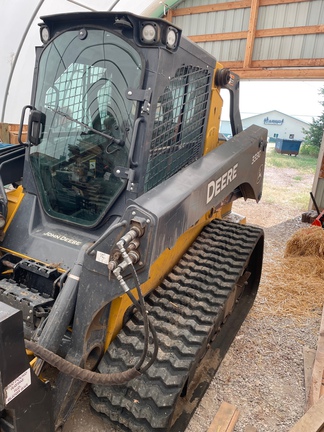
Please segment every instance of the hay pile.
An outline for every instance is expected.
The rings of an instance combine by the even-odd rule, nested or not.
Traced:
[[[316,257],[324,258],[324,228],[313,226],[308,227],[300,229],[294,233],[287,243],[284,256],[289,257],[303,256]]]
[[[283,258],[279,256],[271,262],[265,262],[260,292],[260,297],[258,301],[256,307],[259,313],[283,316],[305,317],[309,316],[313,316],[315,311],[321,313],[324,301],[324,228],[310,226],[312,227],[303,228],[295,232],[287,242]]]

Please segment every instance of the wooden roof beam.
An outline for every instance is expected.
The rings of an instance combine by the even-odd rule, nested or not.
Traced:
[[[251,7],[252,0],[240,0],[236,1],[213,4],[210,5],[196,6],[191,7],[174,9],[172,14],[174,17],[188,15],[206,13],[238,9],[247,8]],[[260,6],[269,6],[281,4],[288,4],[295,3],[308,2],[311,0],[260,0]]]
[[[203,42],[222,41],[229,40],[246,39],[247,37],[247,31],[244,31],[240,32],[234,32],[218,33],[210,34],[196,35],[188,36],[189,39],[195,42]]]
[[[250,17],[249,22],[249,26],[247,34],[247,39],[246,43],[244,63],[243,67],[246,68],[250,67],[252,61],[254,45],[256,30],[258,19],[258,15],[260,0],[252,0],[251,5]]]
[[[256,31],[256,37],[265,37],[288,36],[300,35],[313,34],[324,34],[324,25],[313,25],[311,26],[288,27],[281,28],[277,28],[260,30]]]
[[[268,6],[285,4],[298,3],[313,1],[311,0],[260,0],[260,6]]]
[[[278,69],[265,69],[253,68],[247,69],[237,68],[231,68],[231,71],[239,75],[241,79],[293,79],[297,79],[302,80],[306,79],[323,80],[324,78],[324,68],[316,68],[310,69],[304,68],[300,68],[292,69],[294,68],[284,69],[286,68]],[[222,63],[224,67],[228,67],[227,62]]]
[[[324,58],[318,58],[314,59],[279,59],[259,60],[255,60],[251,62],[250,68],[254,69],[275,68],[298,68],[302,67],[311,68],[316,68],[324,67]],[[221,62],[222,64],[231,69],[243,69],[243,61],[228,61],[226,62]]]
[[[249,8],[251,5],[251,0],[239,0],[241,1],[236,1],[225,3],[221,3],[208,5],[198,6],[176,9],[173,10],[173,17],[188,15],[204,13],[215,12],[227,10],[231,10],[245,8]]]
[[[314,25],[312,26],[288,27],[269,29],[260,30],[256,30],[253,34],[254,38],[276,37],[285,36],[292,36],[310,34],[324,34],[324,25]],[[248,39],[249,33],[248,31],[243,31],[239,32],[233,32],[219,33],[199,35],[192,35],[188,38],[195,42],[201,42],[222,41],[227,40]]]

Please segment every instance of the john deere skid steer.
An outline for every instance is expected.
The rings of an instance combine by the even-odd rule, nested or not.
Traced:
[[[19,134],[20,145],[3,148],[0,153],[0,349],[0,379],[1,431],[53,431],[63,426],[87,383],[91,383],[90,398],[92,408],[122,430],[152,432],[183,431],[253,302],[258,288],[262,264],[263,230],[238,223],[241,219],[231,212],[231,203],[238,198],[259,200],[261,196],[267,137],[266,129],[254,125],[243,131],[238,106],[239,78],[221,66],[213,57],[183,36],[181,30],[167,21],[142,17],[127,13],[64,13],[44,17],[40,27],[42,46],[36,49],[36,62],[31,102],[23,109],[21,127],[28,114],[28,131],[26,143]],[[233,137],[227,141],[218,138],[222,105],[221,88],[229,89],[231,100],[230,113]]]

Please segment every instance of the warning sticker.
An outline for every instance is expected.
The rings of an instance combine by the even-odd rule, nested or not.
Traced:
[[[29,386],[31,385],[31,373],[30,369],[28,369],[24,372],[13,381],[5,387],[4,392],[5,405],[6,404],[8,404],[23,391]]]
[[[109,263],[110,255],[99,251],[97,251],[96,256],[96,261],[107,265]]]

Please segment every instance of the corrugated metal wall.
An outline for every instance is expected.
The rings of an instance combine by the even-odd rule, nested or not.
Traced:
[[[247,31],[249,22],[250,10],[249,8],[205,13],[174,17],[173,22],[181,28],[186,36],[223,33]],[[243,60],[245,51],[246,39],[234,40],[197,43],[204,49],[214,55],[217,59],[229,61]],[[180,5],[187,7],[187,1]],[[196,6],[203,0],[198,0]],[[188,2],[193,4],[193,0]]]
[[[270,68],[321,68],[319,76],[309,76],[318,79],[324,78],[324,0],[282,0],[282,5],[276,0],[257,0],[257,18],[255,28],[251,22],[252,1],[244,0],[231,1],[221,0],[183,0],[171,13],[173,23],[182,28],[185,35],[191,37],[203,48],[212,54],[222,63],[231,62],[242,62],[242,64],[231,65],[232,69]],[[247,46],[247,36],[253,32],[252,48]],[[247,49],[251,50],[251,63],[247,65]],[[202,11],[199,7],[205,7],[209,6],[210,11]],[[218,7],[224,10],[212,11]],[[302,64],[297,62],[304,58]],[[193,38],[200,35],[199,40]],[[270,64],[271,60],[278,63]],[[263,64],[265,60],[269,64]],[[256,63],[261,61],[261,65]]]
[[[253,56],[253,60],[274,59],[320,58],[324,56],[324,34],[309,34],[307,35],[285,36],[277,37],[257,38],[255,43]],[[259,12],[257,30],[265,29],[307,26],[320,25],[324,24],[324,0],[315,0],[307,2],[260,7]]]
[[[247,30],[249,21],[250,12],[250,8],[241,8],[243,9],[230,10],[204,13],[181,16],[175,16],[173,19],[173,23],[180,26],[186,36],[219,33],[223,33]],[[175,9],[180,9],[185,7],[198,6],[208,4],[208,0],[187,0]],[[211,4],[220,3],[227,3],[227,1],[210,1]]]

